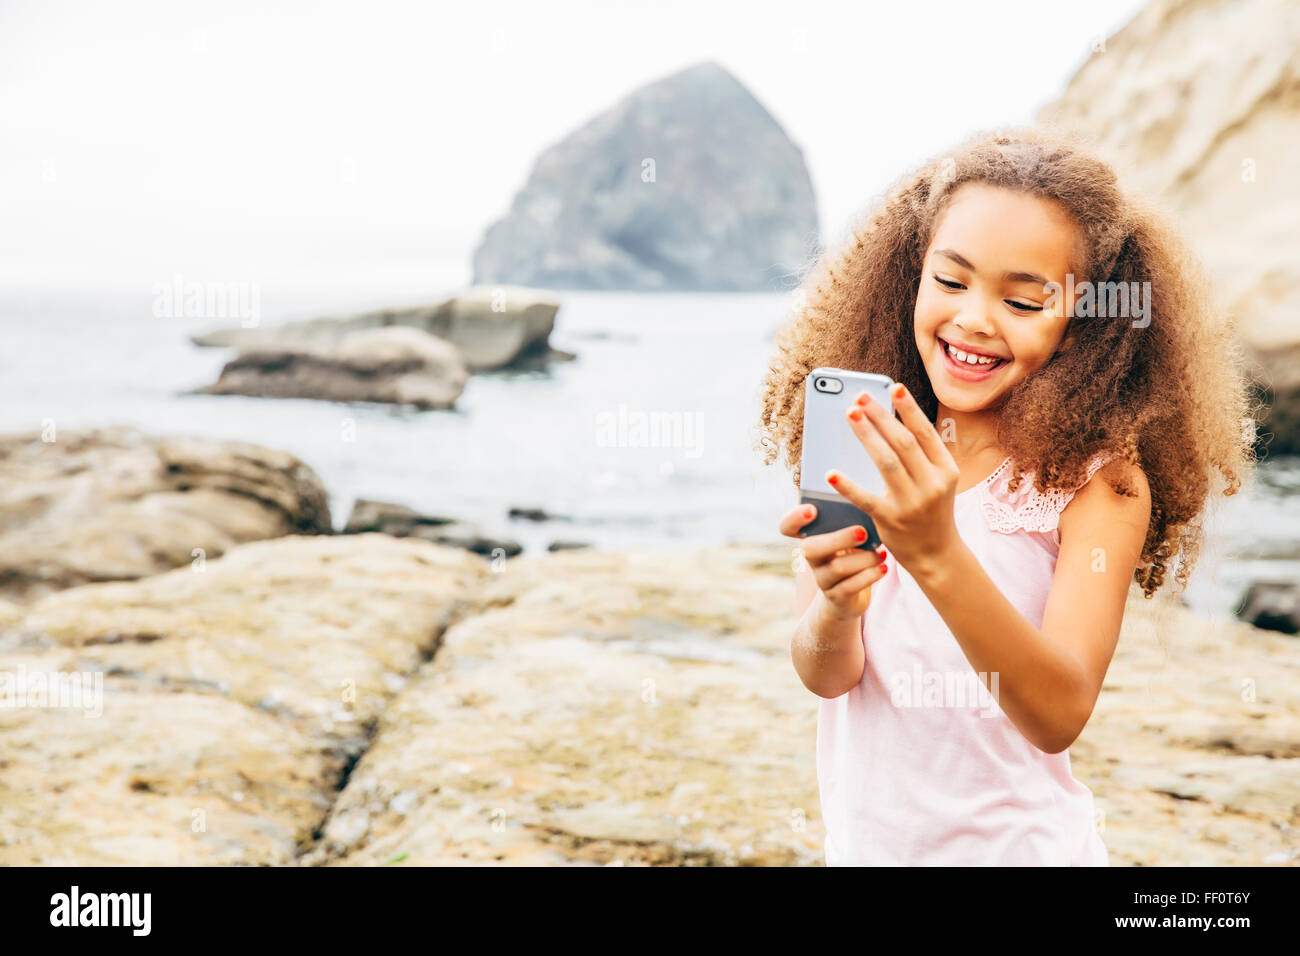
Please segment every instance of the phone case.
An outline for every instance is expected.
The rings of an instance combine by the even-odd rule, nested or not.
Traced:
[[[801,464],[800,504],[814,504],[817,509],[816,517],[799,532],[801,538],[860,524],[867,530],[867,538],[858,548],[874,551],[882,543],[871,517],[851,503],[824,480],[830,469],[839,470],[857,485],[875,494],[884,494],[887,489],[875,463],[844,415],[861,391],[865,391],[892,414],[892,401],[888,393],[894,382],[887,376],[819,366],[806,378]]]

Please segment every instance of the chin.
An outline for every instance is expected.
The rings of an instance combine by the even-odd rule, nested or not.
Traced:
[[[937,393],[938,400],[947,408],[953,411],[969,413],[984,410],[995,404],[1001,393],[996,393],[985,396],[974,397],[967,395]]]

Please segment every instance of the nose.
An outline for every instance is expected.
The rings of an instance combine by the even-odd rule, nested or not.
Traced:
[[[990,321],[988,311],[978,296],[967,296],[968,300],[953,318],[953,323],[963,330],[974,335],[992,337],[995,332],[994,324]]]

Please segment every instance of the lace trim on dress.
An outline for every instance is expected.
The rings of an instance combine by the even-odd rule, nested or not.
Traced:
[[[1022,530],[1047,533],[1057,530],[1060,514],[1079,489],[1053,489],[1045,493],[1034,488],[1034,474],[1031,470],[1022,476],[1019,488],[1014,492],[1007,491],[1012,460],[1009,456],[979,487],[980,506],[987,524],[994,531],[1009,534]],[[1099,452],[1089,461],[1084,482],[1077,487],[1082,488],[1111,457]]]

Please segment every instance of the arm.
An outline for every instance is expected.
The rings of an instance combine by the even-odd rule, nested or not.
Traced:
[[[1134,499],[1118,495],[1105,482],[1093,480],[1078,491],[1059,517],[1061,545],[1041,631],[1033,626],[998,589],[956,532],[953,501],[959,470],[939,435],[904,386],[896,383],[892,396],[900,415],[897,421],[864,393],[847,417],[878,467],[889,491],[884,495],[869,493],[838,472],[827,478],[842,495],[871,515],[884,543],[915,580],[950,629],[974,671],[998,675],[996,697],[1003,712],[1031,743],[1050,754],[1063,751],[1076,739],[1091,714],[1116,644],[1131,575],[1144,543],[1151,507],[1148,484],[1139,469],[1126,476],[1139,493]],[[1101,474],[1123,474],[1126,462],[1113,462]]]
[[[1066,750],[1080,734],[1092,713],[1117,642],[1130,580],[1144,541],[1150,514],[1150,494],[1144,474],[1117,461],[1100,470],[1102,476],[1126,475],[1139,494],[1135,499],[1116,494],[1105,481],[1092,480],[1074,496],[1059,518],[1061,545],[1041,631],[1035,628],[1003,595],[959,537],[948,549],[919,564],[913,576],[952,632],[975,672],[998,673],[998,702],[1003,711],[1032,744],[1051,754]]]
[[[805,687],[819,697],[831,699],[844,695],[861,680],[865,664],[862,617],[844,619],[835,615],[835,609],[825,598],[806,562],[801,560],[796,571],[796,609],[802,613],[791,642],[791,655],[794,668]]]

